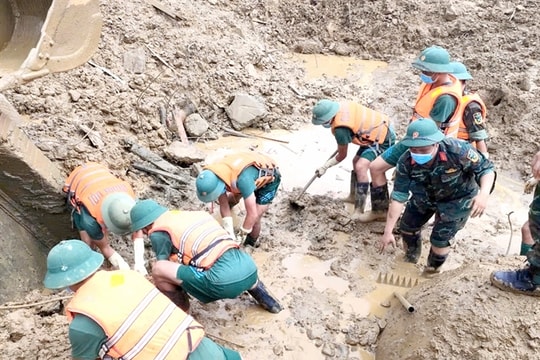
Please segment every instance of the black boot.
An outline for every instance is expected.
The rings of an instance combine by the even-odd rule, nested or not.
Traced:
[[[244,246],[251,246],[257,248],[260,246],[259,240],[254,238],[249,234],[247,234],[243,243]]]
[[[389,200],[388,185],[386,184],[378,187],[374,187],[370,184],[371,207],[371,211],[369,211],[359,215],[356,219],[362,223],[377,221],[386,220],[389,204]]]
[[[355,212],[358,213],[364,213],[365,207],[366,202],[369,189],[369,183],[359,183],[356,185],[355,206]]]
[[[180,286],[179,286],[175,289],[177,290],[169,291],[160,291],[165,295],[177,306],[185,312],[187,313],[188,312],[190,307],[189,300],[189,296],[185,290]]]
[[[248,290],[248,293],[266,310],[272,313],[279,313],[283,308],[279,303],[268,291],[262,282],[258,279],[256,286],[252,289]]]
[[[405,255],[405,261],[407,262],[416,264],[418,261],[421,254],[422,247],[420,231],[413,233],[409,232],[401,231],[402,238],[407,247]]]
[[[440,271],[440,267],[443,265],[446,260],[448,256],[448,254],[442,255],[435,254],[430,248],[430,252],[427,259],[427,265],[425,269],[425,272],[430,273],[439,273]]]

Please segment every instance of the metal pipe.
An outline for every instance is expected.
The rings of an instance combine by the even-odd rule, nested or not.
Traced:
[[[409,303],[403,296],[396,292],[394,292],[394,295],[407,310],[409,313],[413,313],[415,310],[415,309],[412,304]]]

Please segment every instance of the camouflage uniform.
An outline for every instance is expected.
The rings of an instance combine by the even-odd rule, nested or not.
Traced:
[[[509,291],[534,296],[540,296],[540,187],[538,184],[535,189],[534,197],[529,209],[529,226],[532,237],[535,242],[531,250],[527,252],[528,265],[521,269],[513,270],[494,271],[490,278],[493,285],[505,291]]]
[[[527,257],[529,262],[531,266],[540,268],[540,185],[537,185],[535,189],[533,201],[530,204],[528,217],[531,234],[535,242],[535,244],[532,249],[532,251],[527,252]]]
[[[399,202],[408,202],[400,223],[399,229],[408,248],[407,261],[416,263],[420,255],[421,243],[420,232],[423,225],[435,214],[435,221],[430,238],[431,244],[435,247],[442,248],[450,246],[450,242],[458,231],[463,228],[471,212],[471,201],[478,194],[480,177],[495,171],[492,162],[481,155],[468,143],[453,138],[446,138],[439,143],[438,152],[435,156],[435,161],[429,166],[414,164],[408,151],[400,158],[397,164],[395,182],[391,198]]]

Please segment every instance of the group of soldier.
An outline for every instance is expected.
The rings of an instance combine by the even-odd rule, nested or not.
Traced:
[[[69,332],[73,359],[107,358],[178,359],[242,359],[239,353],[215,343],[207,337],[201,325],[188,314],[190,295],[203,303],[236,297],[247,291],[263,308],[272,313],[279,313],[283,308],[259,278],[256,264],[243,247],[259,245],[262,217],[276,195],[281,179],[279,168],[272,158],[255,152],[237,152],[207,165],[195,181],[197,197],[204,203],[218,202],[221,222],[209,212],[169,209],[152,199],[138,200],[129,183],[116,177],[103,165],[91,162],[80,165],[68,176],[64,188],[71,209],[73,225],[79,231],[80,239],[60,241],[48,254],[45,287],[53,289],[69,288],[75,294],[65,309],[70,321]],[[425,271],[438,273],[447,258],[455,235],[465,224],[468,218],[482,215],[495,182],[495,170],[487,152],[485,123],[486,107],[478,95],[467,91],[465,82],[473,78],[462,63],[452,61],[446,49],[433,45],[421,52],[412,64],[422,82],[405,136],[397,143],[391,119],[387,115],[350,101],[320,100],[312,109],[312,122],[331,129],[337,141],[337,153],[316,170],[318,177],[346,158],[349,143],[360,146],[354,157],[349,200],[355,204],[354,218],[361,223],[386,220],[384,232],[379,243],[381,253],[389,246],[396,246],[393,230],[397,223],[405,248],[405,262],[417,263],[422,251],[421,229],[434,216],[431,244]],[[500,288],[534,294],[540,281],[540,255],[532,251],[531,266],[519,271],[495,272],[491,281]],[[109,234],[132,235],[134,254],[134,270],[110,245]],[[149,281],[143,236],[148,238],[155,256]],[[232,207],[241,201],[245,204],[246,214],[241,224],[233,224]],[[386,171],[396,167],[393,190],[389,193]],[[101,271],[105,258],[118,270]],[[534,240],[539,239],[536,222],[530,220]],[[371,200],[371,211],[365,211],[368,194]]]
[[[70,173],[63,188],[71,210],[73,226],[79,231],[80,239],[64,240],[51,249],[47,258],[47,271],[43,285],[51,289],[69,289],[76,293],[66,308],[70,322],[69,334],[74,359],[118,358],[130,359],[139,352],[144,359],[240,359],[240,353],[217,344],[205,336],[201,325],[188,315],[190,295],[205,304],[221,299],[233,299],[247,291],[265,310],[278,314],[283,308],[259,278],[256,264],[243,246],[258,246],[262,216],[276,195],[282,177],[274,161],[265,155],[253,152],[237,152],[206,166],[196,179],[197,198],[206,203],[218,201],[220,205],[221,223],[210,212],[169,209],[151,198],[138,200],[130,184],[113,175],[103,164],[91,162],[80,165]],[[109,233],[120,235],[131,234],[134,249],[134,265],[132,271],[126,260],[110,246]],[[150,240],[155,259],[151,268],[151,283],[146,277],[148,273],[145,258],[144,235]],[[231,208],[242,199],[244,203],[246,215],[241,224],[234,226]],[[111,271],[101,270],[105,257],[116,270]]]
[[[465,225],[469,217],[482,216],[487,205],[489,194],[493,191],[496,175],[494,164],[490,161],[486,142],[488,136],[485,126],[486,106],[477,93],[469,92],[466,85],[473,78],[463,63],[454,61],[446,49],[438,46],[432,46],[423,50],[411,65],[418,72],[421,83],[405,135],[398,143],[390,118],[384,114],[350,101],[338,102],[326,99],[319,101],[313,109],[312,123],[330,128],[337,142],[337,154],[325,162],[317,171],[319,176],[346,158],[348,145],[352,143],[359,146],[354,158],[349,199],[354,203],[356,220],[362,223],[381,220],[386,221],[384,231],[379,243],[381,253],[390,245],[395,247],[394,227],[399,222],[398,230],[404,243],[405,261],[416,264],[419,260],[422,248],[421,230],[430,219],[434,218],[430,239],[431,246],[424,271],[428,273],[438,273],[448,257],[455,236]],[[535,296],[540,296],[540,245],[536,245],[540,240],[540,188],[537,187],[529,213],[529,219],[522,228],[522,255],[526,255],[529,263],[524,269],[513,271],[496,271],[491,274],[491,282],[500,289]],[[394,185],[390,195],[388,189],[386,172],[396,166]],[[540,151],[533,160],[533,176],[540,180]],[[371,211],[364,212],[369,191],[371,200]]]

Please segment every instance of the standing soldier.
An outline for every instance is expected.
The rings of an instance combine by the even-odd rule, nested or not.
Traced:
[[[211,214],[204,211],[190,211],[170,210],[149,199],[137,202],[131,210],[132,231],[148,235],[157,259],[152,268],[152,275],[155,286],[186,312],[189,307],[189,298],[185,295],[185,291],[204,303],[226,298],[235,298],[245,291],[254,297],[264,309],[276,314],[283,309],[278,301],[272,297],[264,285],[259,279],[256,265],[250,255],[240,249],[233,236],[228,233]]]
[[[450,56],[447,50],[438,46],[432,46],[423,50],[420,54],[412,63],[412,67],[420,72],[420,78],[422,83],[418,92],[410,122],[420,118],[429,118],[437,122],[443,131],[447,123],[453,123],[459,116],[458,110],[463,90],[460,82],[452,74],[454,67],[450,61]],[[379,187],[387,185],[386,171],[396,166],[398,160],[408,148],[399,142],[385,151],[370,164],[370,171],[373,186]],[[368,222],[386,219],[386,211],[371,211],[359,217],[359,221]]]
[[[110,246],[108,232],[124,235],[130,232],[130,210],[135,203],[134,192],[130,184],[116,177],[103,165],[92,162],[88,162],[74,169],[68,177],[62,190],[67,194],[67,203],[70,208],[73,225],[79,232],[81,239],[93,249],[97,248],[113,266],[119,269],[129,269],[127,262]],[[133,234],[135,257],[135,270],[146,274],[143,257],[144,245],[141,238],[136,238]]]
[[[217,162],[207,165],[196,179],[196,189],[198,198],[206,203],[218,200],[224,228],[232,235],[236,236],[238,243],[257,247],[261,229],[261,221],[262,217],[275,197],[281,181],[281,175],[275,161],[266,155],[254,152],[239,152],[226,156]],[[239,201],[243,197],[246,210],[246,216],[236,235],[234,229],[231,210]]]
[[[435,122],[430,119],[418,119],[408,126],[406,135],[400,143],[410,149],[398,161],[395,181],[383,236],[380,241],[381,253],[390,244],[395,245],[393,230],[402,213],[399,229],[406,249],[405,261],[417,264],[422,250],[421,229],[434,214],[435,220],[430,238],[431,246],[426,268],[426,272],[437,272],[446,260],[455,234],[464,227],[469,217],[481,216],[484,211],[495,179],[493,163],[478,153],[471,145],[466,142],[444,136]],[[405,204],[406,208],[402,215]]]
[[[359,148],[353,160],[353,169],[351,173],[350,199],[355,203],[355,213],[364,213],[368,189],[370,192],[373,211],[388,211],[388,189],[386,184],[377,187],[370,184],[368,172],[369,166],[374,159],[395,142],[395,134],[388,116],[370,109],[360,104],[352,102],[337,102],[329,100],[320,100],[313,109],[312,123],[331,129],[337,143],[338,153],[317,170],[317,176],[322,176],[327,169],[341,162],[347,157],[349,143],[357,144]]]

